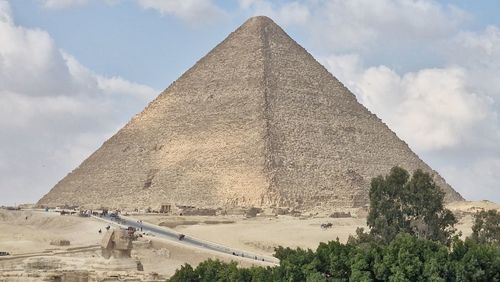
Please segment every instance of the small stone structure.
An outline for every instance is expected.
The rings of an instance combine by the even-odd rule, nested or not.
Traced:
[[[166,205],[168,204],[163,204],[162,206],[161,204],[160,213],[171,213],[172,209],[171,211],[171,206],[170,204]]]
[[[186,208],[181,208],[181,213],[180,211],[179,215],[183,215],[188,216],[186,215],[193,216],[215,216],[217,213],[217,209],[205,208],[185,207]]]
[[[112,230],[108,230],[104,235],[101,242],[101,246],[102,256],[107,259],[112,257],[117,258],[131,258],[132,242],[127,230],[119,229],[114,229]]]
[[[331,213],[329,217],[334,218],[351,218],[352,216],[350,212],[336,211],[336,212]]]
[[[50,245],[59,246],[68,246],[70,245],[70,241],[68,240],[52,240],[50,243]]]
[[[256,217],[260,212],[261,214],[263,210],[261,208],[257,208],[253,207],[249,209],[248,209],[245,214],[245,215],[247,218],[251,218]]]

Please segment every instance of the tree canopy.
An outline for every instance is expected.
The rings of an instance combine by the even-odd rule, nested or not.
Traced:
[[[474,223],[472,229],[473,232],[471,236],[472,239],[482,243],[500,243],[500,213],[496,210],[483,211],[476,212]]]
[[[280,265],[273,267],[262,267],[238,268],[235,262],[227,263],[211,260],[207,260],[194,269],[188,265],[181,267],[170,280],[187,282],[216,281],[295,281],[299,282],[308,281],[456,281],[500,281],[500,244],[481,244],[471,240],[462,241],[457,239],[453,240],[451,249],[439,242],[423,239],[407,234],[399,234],[388,245],[373,241],[368,243],[351,243],[343,244],[337,241],[331,241],[327,243],[321,243],[315,251],[302,249],[278,248],[275,255],[280,259]]]
[[[371,180],[370,199],[370,209],[367,221],[371,234],[386,242],[390,242],[400,233],[406,233],[415,235],[420,238],[449,243],[455,230],[453,227],[457,221],[452,212],[444,208],[443,200],[445,195],[434,182],[431,176],[421,170],[416,170],[411,177],[407,171],[399,167],[394,167],[387,176],[379,176]]]
[[[472,236],[464,241],[453,235],[454,231],[453,226],[457,221],[451,212],[443,207],[444,194],[435,184],[430,175],[419,170],[415,171],[411,177],[407,171],[395,166],[386,177],[380,176],[372,179],[370,194],[370,209],[367,223],[371,230],[367,234],[361,229],[344,244],[337,240],[319,244],[316,250],[276,247],[274,256],[280,260],[280,265],[272,267],[239,268],[235,262],[227,263],[215,260],[208,260],[199,264],[196,268],[186,265],[182,266],[169,281],[246,281],[250,282],[269,281],[319,281],[494,281],[500,281],[500,214],[496,210],[476,213]]]

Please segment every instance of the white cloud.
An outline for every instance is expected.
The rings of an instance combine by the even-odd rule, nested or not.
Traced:
[[[480,33],[468,32],[461,32],[457,35],[456,40],[464,49],[468,49],[475,52],[480,52],[480,55],[493,56],[500,54],[500,32],[497,26],[487,26],[484,31]],[[483,63],[489,63],[484,61],[483,61]]]
[[[451,5],[445,6],[434,0],[363,0],[297,1],[291,2],[260,0],[240,0],[240,8],[252,10],[255,15],[259,13],[273,17],[283,24],[299,24],[301,28],[311,36],[319,48],[325,48],[331,51],[347,51],[361,50],[365,51],[378,45],[389,45],[394,42],[410,45],[421,40],[439,40],[457,30],[461,24],[467,21],[469,17],[467,13]]]
[[[9,90],[15,92],[20,92],[34,96],[39,95],[55,95],[59,94],[71,87],[71,78],[68,74],[65,68],[66,65],[64,61],[49,35],[45,31],[34,29],[27,29],[13,25],[12,21],[1,21],[0,24],[0,57],[0,90]],[[40,92],[40,88],[46,91]],[[25,82],[30,80],[30,84]]]
[[[210,0],[185,0],[181,1],[173,0],[137,0],[140,5],[145,9],[155,9],[163,15],[171,15],[179,18],[191,24],[197,25],[217,21],[226,16],[226,13],[219,7]]]
[[[147,100],[152,98],[155,92],[151,87],[131,82],[119,77],[106,77],[96,74],[82,65],[73,57],[65,52],[61,51],[61,54],[65,61],[68,72],[71,76],[73,81],[78,84],[80,90],[84,91],[86,95],[96,94],[99,95],[123,95]]]
[[[8,23],[12,23],[12,20],[10,6],[8,2],[6,1],[0,1],[0,22]]]
[[[487,98],[470,92],[465,83],[465,70],[458,68],[432,69],[426,69],[413,73],[409,73],[400,77],[393,72],[389,74],[386,67],[368,69],[363,76],[360,85],[362,98],[366,105],[382,116],[387,118],[387,122],[406,140],[418,151],[441,149],[461,145],[468,141],[468,136],[474,127],[480,126],[488,118],[488,114],[492,112]],[[383,86],[378,89],[376,87],[378,83],[388,83],[389,89]],[[396,103],[400,103],[394,108],[388,108]],[[383,101],[392,101],[388,103]]]
[[[0,48],[0,160],[0,204],[16,201],[35,201],[46,192],[66,173],[75,167],[107,138],[147,104],[157,92],[149,87],[131,82],[119,77],[108,78],[97,74],[81,65],[76,59],[57,48],[49,34],[45,31],[17,26],[13,23],[9,7],[6,1],[0,1]]]
[[[457,67],[423,69],[416,72],[411,72],[400,75],[386,66],[364,68],[361,63],[359,57],[352,55],[345,56],[331,56],[325,59],[324,63],[331,72],[335,74],[355,93],[362,104],[375,113],[415,150],[421,152],[451,148],[459,146],[481,143],[488,140],[471,136],[471,132],[489,125],[489,129],[494,128],[498,131],[495,109],[492,106],[492,100],[487,96],[473,92],[467,82],[467,69]],[[487,137],[495,138],[495,131]]]
[[[282,5],[274,5],[271,1],[261,0],[240,0],[239,3],[242,8],[251,10],[253,15],[262,15],[267,16],[273,19],[280,24],[285,25],[297,24],[300,25],[306,24],[310,18],[310,12],[308,6],[305,5],[297,1],[287,2]]]
[[[210,23],[218,21],[222,18],[227,17],[227,13],[220,7],[211,0],[184,0],[180,1],[176,0],[135,0],[143,9],[152,9],[158,11],[161,15],[173,16],[178,18],[191,25],[198,25]],[[64,9],[82,6],[90,2],[87,0],[38,0],[41,1],[44,7],[51,9]],[[122,0],[103,0],[108,5],[113,6],[122,2]]]
[[[487,91],[476,92],[477,88],[470,78],[471,69],[466,66],[453,66],[442,68],[431,68],[400,74],[387,66],[365,67],[359,55],[332,55],[322,60],[326,67],[342,81],[357,97],[360,102],[377,115],[418,153],[436,169],[461,193],[468,199],[488,199],[500,202],[500,194],[497,190],[500,183],[496,170],[500,162],[500,126],[498,118],[498,110],[495,106],[495,101]]]
[[[500,100],[500,31],[498,27],[494,26],[488,26],[483,31],[477,32],[460,32],[448,43],[447,47],[443,52],[450,62],[464,66],[468,69],[469,73],[468,79],[468,83],[472,85],[478,91],[484,92],[493,97]]]
[[[55,9],[62,9],[69,8],[86,4],[88,0],[41,0],[46,8]]]
[[[436,1],[377,1],[392,6],[426,4],[430,5],[414,14],[406,13],[404,7],[397,10],[405,17],[393,17],[389,6],[380,5],[381,13],[375,13],[369,2],[367,9],[348,9],[345,15],[340,17],[333,12],[332,17],[323,30],[332,30],[322,38],[317,33],[312,37],[320,46],[328,46],[320,49],[328,54],[323,61],[327,68],[353,91],[361,102],[377,115],[435,169],[439,171],[453,186],[468,199],[488,199],[500,202],[500,179],[497,174],[490,172],[497,170],[500,157],[500,124],[498,116],[500,104],[500,29],[496,26],[489,26],[477,32],[463,30],[468,20],[467,14],[455,8],[442,6]],[[352,6],[361,1],[352,1],[341,3],[332,0],[328,5],[341,5]],[[348,55],[338,55],[338,49],[357,53]],[[411,66],[412,60],[425,63],[416,68]],[[328,25],[336,21],[344,21],[335,27]],[[392,26],[384,27],[383,21],[391,22]],[[351,12],[364,14],[352,18]],[[363,66],[366,60],[375,66]],[[308,31],[313,27],[312,23],[304,29]],[[405,49],[411,41],[412,50]],[[430,50],[427,54],[420,51],[426,48]],[[385,55],[381,60],[376,57],[380,54]],[[383,19],[383,14],[387,14],[388,19]]]

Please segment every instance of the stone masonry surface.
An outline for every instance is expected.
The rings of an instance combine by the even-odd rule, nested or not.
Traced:
[[[86,207],[131,208],[157,207],[163,204],[171,204],[210,208],[227,207],[288,207],[304,210],[320,207],[342,208],[363,206],[368,203],[369,184],[372,177],[389,172],[390,168],[397,165],[411,171],[421,169],[432,174],[436,182],[446,193],[446,202],[464,199],[450,187],[441,176],[426,164],[378,118],[358,102],[353,94],[271,20],[265,17],[255,17],[250,19],[218,45],[169,87],[79,166],[59,182],[38,204],[51,206],[66,205],[78,205]]]

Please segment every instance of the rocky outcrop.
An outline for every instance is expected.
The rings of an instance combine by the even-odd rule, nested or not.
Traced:
[[[78,167],[56,185],[38,204],[51,206],[67,204],[92,207],[129,208],[142,208],[171,204],[207,208],[238,206],[255,207],[290,207],[304,210],[319,207],[355,207],[367,204],[369,184],[372,177],[389,172],[390,168],[397,165],[412,171],[419,168],[431,173],[437,183],[446,193],[446,201],[462,200],[461,196],[424,162],[378,118],[358,102],[353,94],[271,20],[265,17],[253,17],[239,28],[185,73]]]

